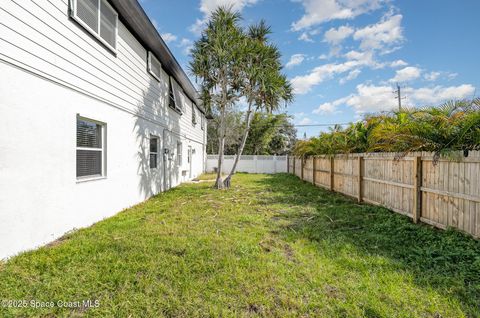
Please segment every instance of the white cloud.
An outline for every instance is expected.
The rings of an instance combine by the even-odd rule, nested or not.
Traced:
[[[445,87],[437,86],[430,88],[420,88],[418,89],[408,88],[404,90],[407,96],[407,101],[410,101],[412,104],[417,105],[427,104],[430,105],[437,105],[445,101],[462,99],[471,98],[475,91],[475,87],[469,84],[462,84],[464,85]]]
[[[299,40],[307,42],[312,42],[310,43],[316,42],[311,38],[316,35],[317,35],[322,31],[319,29],[312,29],[314,30],[310,30],[302,32],[300,36],[298,38]]]
[[[301,120],[300,121],[298,124],[301,125],[308,125],[313,123],[311,119],[307,117],[305,118],[304,118]]]
[[[326,80],[331,78],[335,75],[347,72],[360,65],[359,61],[348,61],[343,63],[337,64],[325,64],[315,68],[308,73],[310,74],[294,77],[291,81],[296,94],[304,94],[309,92],[313,86],[315,86]]]
[[[338,113],[337,107],[342,104],[344,104],[349,97],[344,97],[346,98],[341,98],[333,102],[329,102],[321,104],[317,109],[313,110],[313,112],[311,113],[318,114],[331,114]]]
[[[332,107],[336,108],[340,105],[345,104],[353,108],[357,114],[369,113],[394,110],[398,107],[398,103],[394,95],[390,86],[379,86],[364,84],[359,84],[356,89],[356,93],[329,103],[325,103],[322,109],[328,109]],[[409,106],[436,105],[449,100],[462,99],[471,97],[476,88],[469,84],[462,84],[464,85],[447,87],[439,86],[433,87],[413,88],[409,87],[404,89],[404,93],[407,98],[403,105]],[[320,112],[323,110],[318,108],[315,112]]]
[[[182,39],[178,45],[178,47],[182,48],[182,50],[183,54],[188,55],[189,55],[193,47],[193,41],[189,39],[186,38],[182,38]]]
[[[290,59],[286,65],[286,68],[292,68],[299,65],[305,60],[306,56],[303,54],[293,54]]]
[[[225,7],[229,7],[231,6],[233,10],[237,11],[241,11],[247,6],[255,4],[259,1],[257,0],[201,0],[200,7],[200,11],[206,15],[208,16],[209,15],[219,7],[221,6]]]
[[[260,0],[201,0],[199,9],[203,14],[203,18],[197,19],[195,23],[189,29],[193,34],[199,35],[203,29],[211,13],[221,6],[226,7],[232,7],[233,10],[241,12],[245,7],[256,4]]]
[[[358,52],[352,51],[346,54],[348,61],[341,63],[336,63],[324,64],[313,69],[308,74],[294,77],[291,81],[296,94],[306,94],[315,86],[326,80],[333,78],[336,75],[352,71],[352,70],[360,68],[364,66],[369,66],[373,68],[381,67],[382,66],[372,60],[372,52]]]
[[[298,2],[303,5],[305,12],[301,19],[292,24],[292,28],[294,31],[298,31],[329,21],[339,19],[351,19],[361,14],[375,10],[381,7],[383,0],[293,0],[294,2]]]
[[[425,80],[430,81],[435,81],[440,77],[441,73],[439,72],[431,71],[433,72],[426,73],[424,76]]]
[[[404,41],[402,25],[401,24],[403,16],[399,14],[395,15],[389,13],[383,17],[380,22],[357,30],[353,36],[354,39],[360,41],[360,48],[363,50],[378,50],[384,54],[390,53],[399,48],[398,45]]]
[[[397,60],[390,63],[390,67],[394,68],[399,67],[407,66],[408,64],[408,63],[400,59],[401,60]]]
[[[166,43],[170,43],[176,41],[178,38],[174,34],[170,33],[164,33],[162,34],[161,35],[161,36]]]
[[[410,81],[418,78],[421,76],[422,70],[416,67],[410,66],[396,71],[396,76],[391,79],[388,81],[398,83]]]
[[[361,73],[361,70],[359,69],[355,69],[351,71],[350,71],[348,75],[340,80],[339,83],[342,85],[349,81],[356,79]]]
[[[354,29],[348,26],[340,26],[338,29],[332,28],[325,32],[324,38],[324,42],[326,42],[332,45],[339,45],[342,41],[350,36],[354,33]]]
[[[309,42],[313,43],[315,41],[309,36],[308,32],[303,32],[298,38],[298,40],[305,41],[305,42]]]

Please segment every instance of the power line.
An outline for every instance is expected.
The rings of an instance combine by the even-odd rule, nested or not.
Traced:
[[[292,125],[295,127],[323,127],[338,126],[342,126],[349,125],[352,123],[336,123],[332,124],[318,124],[300,125]]]

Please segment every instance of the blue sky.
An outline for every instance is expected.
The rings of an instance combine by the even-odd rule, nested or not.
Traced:
[[[256,22],[263,18],[271,25],[274,32],[270,39],[280,47],[285,65],[285,70],[295,89],[297,99],[285,110],[293,116],[296,124],[322,124],[343,123],[358,120],[366,113],[391,110],[398,106],[394,92],[396,83],[400,84],[405,98],[402,102],[407,106],[436,105],[448,100],[470,98],[479,90],[476,96],[480,95],[479,60],[480,0],[470,0],[322,0],[187,0],[177,1],[155,0],[141,0],[141,4],[181,64],[185,67],[189,60],[189,51],[210,12],[220,5],[234,4],[234,8],[242,12],[245,24]],[[298,127],[299,135],[316,136],[324,127]]]

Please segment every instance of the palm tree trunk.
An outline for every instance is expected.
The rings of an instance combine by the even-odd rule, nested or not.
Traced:
[[[217,166],[218,168],[216,180],[214,187],[218,189],[223,189],[224,185],[222,177],[222,173],[224,158],[225,135],[225,107],[222,107],[222,109],[220,115],[219,139],[218,154],[219,155],[218,160],[218,164]]]
[[[232,176],[236,173],[236,169],[240,158],[243,153],[244,148],[247,140],[251,124],[252,116],[251,104],[249,104],[246,120],[246,126],[243,137],[242,138],[241,143],[238,149],[238,151],[236,155],[234,163],[230,172],[226,179],[224,181],[224,187],[229,188],[231,184],[231,180]]]

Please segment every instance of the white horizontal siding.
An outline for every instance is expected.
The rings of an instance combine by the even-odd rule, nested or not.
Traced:
[[[184,97],[184,113],[181,117],[167,106],[168,96],[168,76],[163,72],[161,82],[156,81],[147,71],[147,52],[122,23],[119,23],[117,57],[97,41],[80,26],[68,17],[68,1],[38,0],[34,1],[6,0],[6,4],[0,8],[0,30],[1,38],[0,57],[23,66],[29,66],[41,73],[50,75],[55,79],[68,83],[74,87],[115,104],[133,113],[139,113],[175,131],[185,137],[203,143],[203,131],[198,123],[194,128],[191,121],[191,108],[188,104],[188,98]],[[199,124],[201,119],[197,116]]]

